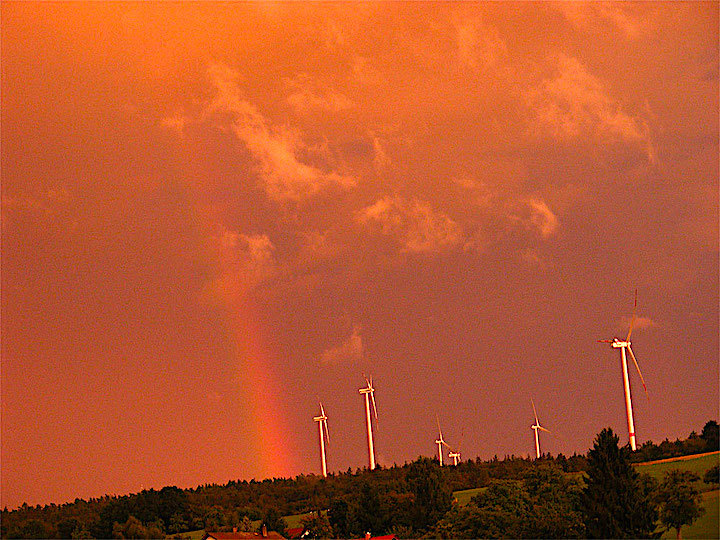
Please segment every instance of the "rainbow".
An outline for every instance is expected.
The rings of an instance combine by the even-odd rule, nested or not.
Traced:
[[[268,344],[267,330],[261,322],[260,310],[251,301],[241,287],[221,287],[211,287],[213,299],[219,302],[223,315],[224,334],[233,353],[234,380],[238,381],[238,396],[245,405],[243,413],[247,428],[248,438],[247,444],[242,445],[243,450],[252,454],[250,461],[258,466],[246,471],[242,478],[253,476],[257,479],[273,477],[290,477],[299,471],[288,440],[287,420],[282,405],[283,386],[276,372],[277,355]],[[207,244],[206,256],[215,268],[214,277],[233,276],[233,261]],[[215,230],[223,223],[213,206],[200,206],[195,210],[205,232]]]
[[[253,449],[259,468],[258,474],[261,478],[290,476],[297,470],[291,454],[287,431],[281,404],[282,389],[275,372],[273,360],[275,356],[269,349],[265,335],[265,330],[258,320],[255,309],[246,301],[236,299],[229,302],[227,307],[230,320],[230,338],[236,352],[238,369],[242,370],[241,379],[248,382],[243,391],[248,407],[248,416],[254,436]]]

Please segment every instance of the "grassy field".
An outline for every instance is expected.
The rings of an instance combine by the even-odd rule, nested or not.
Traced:
[[[714,453],[705,455],[698,457],[688,457],[671,461],[666,461],[637,464],[636,467],[638,471],[648,474],[657,480],[661,481],[666,472],[675,469],[687,470],[695,473],[702,479],[706,471],[712,467],[720,463],[720,451]],[[717,488],[716,486],[708,485],[701,480],[697,483],[697,487],[701,492],[709,491]]]
[[[462,490],[453,492],[453,496],[458,502],[458,506],[464,506],[469,503],[471,499],[479,493],[487,488],[472,488],[474,489]]]
[[[183,540],[201,540],[205,533],[204,528],[199,530],[182,533]],[[168,535],[164,538],[168,539],[172,538],[176,535]]]

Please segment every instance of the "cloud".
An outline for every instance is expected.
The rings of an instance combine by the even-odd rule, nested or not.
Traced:
[[[469,219],[479,228],[470,243],[477,249],[485,248],[493,240],[486,236],[490,228],[502,232],[497,238],[505,238],[504,232],[520,228],[538,234],[544,241],[558,233],[560,222],[556,214],[541,196],[524,194],[521,186],[508,182],[504,184],[493,177],[482,180],[467,175],[452,177],[452,182],[462,193],[464,204],[471,203],[475,208]],[[507,163],[501,169],[506,174],[519,178],[523,177],[522,168],[514,168]],[[534,258],[533,253],[520,254],[525,259],[529,261]]]
[[[529,93],[527,102],[531,112],[532,124],[530,130],[532,135],[539,138],[551,137],[557,140],[565,141],[590,135],[607,142],[616,142],[635,143],[643,146],[650,161],[654,161],[654,152],[649,135],[649,128],[645,122],[624,112],[618,103],[609,97],[603,84],[577,59],[560,53],[555,60],[554,76],[547,78],[536,88]]]
[[[342,343],[334,347],[328,349],[323,352],[321,356],[321,362],[326,365],[335,365],[341,362],[355,361],[361,359],[363,355],[363,343],[361,333],[361,326],[355,325],[350,336]]]
[[[181,113],[176,113],[176,114],[166,117],[161,120],[161,126],[175,132],[181,136],[184,134],[185,126],[192,120],[185,115]]]
[[[242,99],[237,82],[240,75],[226,65],[214,64],[208,70],[217,94],[210,106],[210,111],[229,114],[232,119],[232,131],[246,147],[256,161],[266,194],[273,200],[284,201],[290,200],[297,201],[311,197],[322,190],[332,186],[348,189],[356,186],[356,179],[333,171],[325,171],[300,161],[298,154],[308,149],[297,132],[290,129],[286,126],[273,127],[254,105]]]
[[[373,151],[374,155],[373,160],[373,165],[376,172],[379,173],[390,167],[392,161],[387,152],[383,141],[375,134],[371,134],[373,143]]]
[[[648,317],[638,316],[635,320],[633,331],[646,329],[651,328],[656,326],[656,323],[652,319]],[[619,322],[621,328],[628,329],[631,321],[633,317],[626,316],[622,316]]]
[[[620,31],[625,38],[632,40],[638,38],[646,30],[646,25],[642,19],[631,14],[627,8],[629,3],[615,2],[584,2],[576,1],[570,2],[564,1],[550,4],[553,8],[562,13],[564,17],[578,29],[585,31],[598,27],[599,22],[611,25]]]
[[[263,234],[248,235],[231,230],[221,225],[219,233],[209,239],[211,249],[215,254],[219,264],[218,276],[213,280],[212,287],[220,295],[236,296],[268,281],[278,275],[278,266],[274,255],[275,247],[267,235]]]
[[[434,211],[428,203],[415,199],[407,200],[398,196],[385,196],[373,204],[364,208],[357,213],[357,218],[359,222],[365,225],[378,228],[383,235],[396,237],[402,246],[403,251],[412,252],[436,252],[446,250],[459,244],[462,240],[462,229],[458,224],[446,215]]]
[[[313,80],[308,74],[302,74],[292,79],[287,80],[287,85],[291,88],[292,92],[286,99],[287,103],[291,105],[296,112],[304,115],[312,113],[325,112],[331,112],[336,113],[353,108],[355,105],[352,100],[340,93],[332,90],[325,84],[320,85],[318,81]]]
[[[456,25],[456,41],[458,62],[460,66],[474,70],[486,69],[496,66],[507,58],[507,46],[495,27],[486,24],[479,18],[475,17],[461,22]]]
[[[558,228],[558,218],[543,200],[538,198],[530,198],[525,202],[530,210],[529,223],[538,230],[542,238],[546,239],[555,234]]]

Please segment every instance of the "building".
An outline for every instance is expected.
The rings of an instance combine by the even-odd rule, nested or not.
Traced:
[[[277,540],[281,539],[284,540],[284,537],[275,531],[267,531],[263,524],[262,532],[253,532],[237,531],[236,527],[232,532],[206,532],[202,538],[202,540],[250,540],[273,539]]]

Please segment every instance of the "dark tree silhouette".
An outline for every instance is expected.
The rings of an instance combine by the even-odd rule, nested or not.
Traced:
[[[586,532],[590,538],[654,538],[660,536],[654,532],[657,515],[652,498],[654,487],[654,481],[646,475],[640,475],[628,461],[628,447],[620,448],[618,444],[619,439],[609,427],[599,433],[594,442],[594,446],[588,453],[588,464],[586,486],[582,495],[582,505],[585,516]]]
[[[704,475],[703,480],[706,484],[720,484],[720,465],[715,465],[706,471]]]
[[[408,486],[414,497],[413,526],[419,530],[425,531],[439,521],[446,512],[452,507],[452,491],[443,476],[439,463],[428,458],[421,458],[411,464],[406,477]]]
[[[706,423],[702,431],[700,437],[706,442],[706,451],[715,451],[720,450],[720,427],[716,421],[712,420]]]

